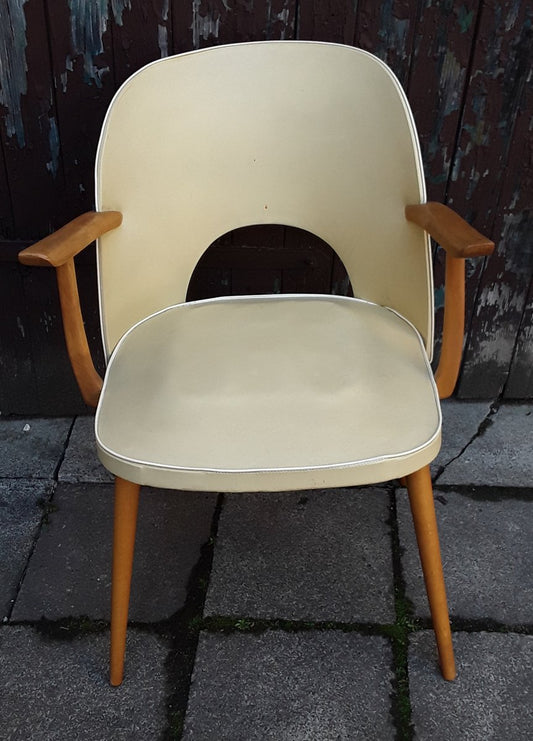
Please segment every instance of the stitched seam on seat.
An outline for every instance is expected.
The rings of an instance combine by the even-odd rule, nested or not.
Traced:
[[[124,457],[112,452],[100,443],[100,449],[118,461],[131,465],[172,472],[211,473],[219,475],[233,475],[240,474],[261,475],[271,473],[312,472],[316,471],[341,470],[373,465],[398,460],[406,460],[431,446],[440,430],[426,443],[405,453],[384,456],[339,464],[330,464],[306,467],[287,467],[255,469],[225,469],[190,467],[174,466],[141,461]]]

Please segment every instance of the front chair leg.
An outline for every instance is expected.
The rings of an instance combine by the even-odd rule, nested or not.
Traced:
[[[137,517],[140,485],[116,477],[115,482],[114,525],[112,578],[111,619],[110,674],[110,683],[115,686],[121,685],[123,677],[127,624]]]
[[[442,676],[447,680],[453,680],[456,675],[454,656],[444,580],[441,558],[431,479],[429,465],[407,476],[407,487],[427,593],[437,645]]]

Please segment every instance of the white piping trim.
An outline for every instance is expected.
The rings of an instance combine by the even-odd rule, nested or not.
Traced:
[[[117,344],[110,358],[100,398],[102,399],[106,389],[109,371],[115,356],[130,333],[139,326],[155,317],[177,308],[183,307],[192,309],[199,305],[214,303],[233,303],[239,301],[245,302],[297,300],[307,299],[340,302],[353,302],[365,304],[386,310],[394,314],[412,329],[418,341],[432,387],[438,413],[438,425],[432,436],[423,444],[406,452],[341,463],[312,466],[287,467],[254,469],[224,469],[176,466],[128,458],[112,450],[102,442],[98,434],[100,403],[97,408],[95,418],[95,435],[98,446],[108,455],[127,464],[142,466],[158,470],[225,474],[251,474],[314,471],[350,468],[404,458],[415,454],[430,446],[441,432],[442,416],[436,384],[421,335],[412,323],[396,311],[367,300],[357,298],[319,294],[267,294],[261,295],[220,297],[180,303],[156,312],[133,325],[123,336]]]

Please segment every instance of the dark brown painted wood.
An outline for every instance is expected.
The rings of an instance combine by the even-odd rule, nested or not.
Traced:
[[[221,44],[261,40],[294,38],[296,17],[296,0],[258,0],[252,3],[245,0],[236,0],[230,4],[221,0],[200,0],[188,3],[175,0],[172,4],[172,21],[175,53]]]
[[[168,0],[153,0],[148,3],[136,2],[126,5],[121,13],[111,25],[114,83],[116,87],[120,86],[131,74],[150,62],[169,55],[172,51],[172,38],[170,12]]]
[[[405,88],[407,83],[413,48],[419,3],[415,0],[384,0],[378,4],[370,0],[360,0],[357,5],[358,14],[355,37],[355,45],[376,55],[389,65]]]
[[[299,23],[298,38],[305,40],[318,40],[353,45],[354,41],[356,22],[357,17],[356,12],[357,3],[352,0],[311,0],[299,3]]]
[[[13,13],[10,24],[2,29],[8,40],[7,58],[1,62],[15,87],[10,93],[10,106],[4,113],[0,134],[5,158],[8,193],[0,193],[0,200],[6,199],[11,205],[13,217],[13,238],[34,238],[48,231],[53,220],[53,213],[58,210],[56,187],[61,188],[61,174],[59,170],[59,144],[56,113],[53,101],[53,84],[49,59],[49,47],[45,9],[42,0],[32,0]]]
[[[287,293],[331,293],[333,262],[335,253],[327,243],[309,232],[293,228],[286,228],[284,249],[294,253],[298,263],[293,267],[284,267],[282,274],[282,292]]]
[[[418,131],[424,162],[428,200],[444,202],[446,197],[446,187],[449,180],[455,142],[459,132],[461,111],[466,87],[479,3],[474,0],[469,0],[461,5],[450,3],[438,3],[424,4],[416,27],[413,56],[411,61],[407,91]]]
[[[472,318],[459,390],[460,396],[496,397],[504,387],[523,313],[533,265],[533,221],[530,214],[533,197],[532,149],[530,125],[533,114],[533,81],[530,74],[533,66],[532,5],[508,2],[503,4],[487,3],[483,8],[468,97],[465,106],[462,134],[459,140],[454,167],[456,175],[449,188],[449,201],[459,200],[476,226],[493,238],[497,246],[495,254],[487,261],[478,283],[470,280],[470,296],[475,284],[478,289],[475,306],[470,302]]]
[[[533,398],[533,280],[531,280],[528,298],[516,344],[515,351],[504,392],[504,398],[521,399]]]
[[[68,0],[56,0],[50,5],[49,20],[50,54],[53,68],[58,125],[61,141],[62,164],[65,182],[63,210],[66,214],[63,223],[94,207],[94,162],[100,130],[107,108],[116,88],[114,72],[111,28],[114,17],[111,2],[104,8],[105,4],[81,3],[75,6],[76,12],[70,10]],[[125,2],[120,0],[113,7],[120,8]]]
[[[14,411],[20,414],[33,414],[38,407],[36,373],[40,373],[41,369],[34,361],[32,351],[30,335],[36,318],[32,310],[32,303],[21,301],[24,291],[22,272],[27,269],[12,262],[0,264],[0,410],[5,414]]]
[[[13,219],[13,213],[11,203],[10,193],[8,185],[7,171],[4,154],[2,141],[0,139],[0,240],[12,238],[15,233]]]
[[[9,73],[16,90],[0,109],[0,250],[1,329],[0,402],[1,413],[66,413],[83,409],[66,360],[55,284],[46,269],[30,274],[13,262],[21,240],[40,238],[93,206],[93,164],[100,127],[109,101],[120,83],[143,64],[165,55],[216,44],[265,39],[301,38],[359,45],[383,58],[399,76],[412,105],[425,162],[429,199],[446,202],[497,243],[497,253],[486,261],[468,262],[466,355],[459,390],[460,395],[493,398],[504,389],[505,398],[531,398],[532,328],[532,134],[532,5],[514,0],[465,0],[461,3],[421,3],[416,0],[357,0],[234,0],[152,0],[147,4],[119,0],[97,3],[62,0],[27,0],[6,26],[5,3],[0,8],[0,37],[18,53],[9,55]],[[190,283],[190,298],[240,292],[326,290],[343,294],[351,290],[341,261],[314,237],[279,227],[274,229],[241,231],[223,237],[205,253]],[[93,249],[76,258],[90,344],[102,366],[98,322]],[[443,260],[439,249],[435,259],[437,350],[443,294]],[[56,389],[66,386],[70,390],[59,399]]]

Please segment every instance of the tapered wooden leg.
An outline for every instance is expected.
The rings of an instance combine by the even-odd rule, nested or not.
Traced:
[[[454,656],[440,550],[429,465],[418,471],[407,476],[407,486],[426,588],[436,639],[442,676],[447,680],[453,680],[456,675]]]
[[[112,577],[111,624],[110,669],[110,683],[115,686],[121,685],[123,677],[127,624],[135,538],[140,485],[116,477],[115,482],[114,528]]]

